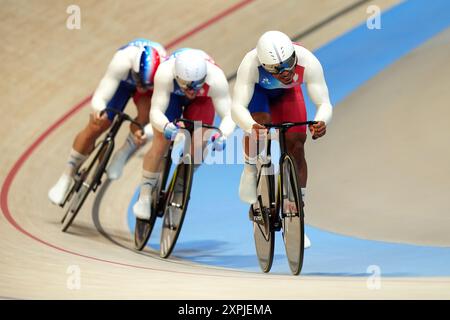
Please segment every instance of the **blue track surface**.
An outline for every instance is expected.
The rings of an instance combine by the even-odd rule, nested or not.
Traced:
[[[381,21],[382,30],[370,30],[363,24],[336,39],[314,52],[323,65],[333,104],[336,105],[372,77],[415,48],[450,26],[450,0],[417,1],[404,2],[383,13]],[[204,165],[196,172],[188,211],[181,234],[173,254],[181,258],[210,265],[234,268],[251,271],[259,271],[252,235],[252,225],[248,218],[248,206],[239,201],[237,191],[242,165]],[[313,247],[305,251],[305,260],[302,274],[332,276],[366,276],[370,265],[378,265],[383,276],[450,276],[450,248],[441,248],[389,243],[385,242],[364,240],[323,231],[317,228],[307,227],[307,232],[313,243]],[[285,256],[281,235],[277,233],[275,255],[272,272],[283,273],[290,273]],[[150,241],[150,247],[158,248],[161,224],[159,220]],[[134,231],[134,219],[131,209],[137,198],[137,189],[128,209],[128,218],[130,229]],[[313,118],[316,108],[307,100],[309,118]]]

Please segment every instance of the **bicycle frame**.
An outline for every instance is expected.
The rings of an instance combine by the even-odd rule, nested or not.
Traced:
[[[98,148],[102,150],[105,144],[109,143],[113,144],[111,150],[114,150],[115,144],[115,138],[122,125],[124,121],[129,121],[133,123],[139,127],[143,131],[144,129],[141,125],[126,114],[117,110],[109,108],[107,108],[102,112],[107,112],[107,111],[115,113],[117,116],[114,120],[111,126],[104,139],[102,139],[100,143],[94,147],[94,150]],[[77,175],[75,178],[76,180],[74,185],[70,191],[67,195],[60,207],[64,207],[69,200],[70,202],[73,193],[78,191],[81,186],[81,182],[85,179]],[[86,171],[89,172],[101,157],[106,155],[98,153],[90,163]],[[94,193],[95,192],[99,184],[96,183],[93,188]]]
[[[290,267],[293,274],[298,274],[301,270],[303,259],[303,248],[297,249],[303,244],[304,224],[303,202],[299,193],[298,176],[296,167],[292,157],[287,149],[286,132],[290,127],[313,124],[316,122],[301,122],[299,123],[266,124],[267,136],[266,152],[262,156],[259,144],[261,140],[257,140],[258,161],[257,186],[258,201],[250,207],[249,216],[254,225],[253,230],[256,249],[260,266],[263,272],[269,272],[273,261],[275,232],[283,229],[283,237]],[[280,150],[279,169],[279,174],[273,172],[273,163],[271,157],[272,134],[270,128],[278,129],[279,135]],[[288,203],[294,201],[296,210],[289,209],[285,210],[285,198],[288,202],[286,208],[290,208]],[[300,241],[295,240],[296,235],[300,235]],[[290,176],[284,178],[286,173]],[[265,154],[266,159],[262,159]],[[294,226],[292,230],[289,226]],[[299,231],[295,231],[298,226]]]
[[[166,156],[167,157],[165,167],[163,174],[161,187],[165,187],[168,179],[168,177],[172,163],[172,153],[174,145],[174,140],[170,144],[169,149]],[[196,122],[192,120],[181,118],[177,118],[172,122],[175,124],[181,122],[189,126],[182,128],[188,131],[192,138],[193,131],[196,129],[195,124]],[[222,131],[218,128],[211,125],[203,124],[199,127],[203,128],[212,129],[218,131],[222,136]],[[161,192],[165,194],[161,195],[160,193],[160,199],[163,199],[165,203],[166,190],[161,189]],[[158,206],[162,205],[159,202]],[[189,152],[190,154],[190,149]],[[161,216],[163,215],[158,215]]]

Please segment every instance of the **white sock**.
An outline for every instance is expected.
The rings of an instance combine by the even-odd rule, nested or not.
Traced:
[[[126,156],[126,159],[128,159],[132,153],[136,150],[137,150],[137,147],[134,141],[133,136],[134,136],[133,133],[130,132],[127,137],[123,145],[118,149],[118,153],[121,153]]]
[[[250,157],[244,153],[244,170],[248,171],[246,172],[256,173],[256,157]]]
[[[143,171],[142,177],[141,179],[140,198],[150,197],[153,188],[157,185],[160,174],[159,172],[152,172],[144,170]]]
[[[72,148],[70,152],[67,164],[66,171],[65,169],[64,174],[73,177],[77,171],[79,167],[80,167],[87,157],[87,156],[82,154],[78,152]]]

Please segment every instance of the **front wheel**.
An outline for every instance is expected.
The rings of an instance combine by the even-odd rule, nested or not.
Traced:
[[[268,167],[263,166],[258,175],[257,189],[258,201],[250,207],[250,215],[253,221],[253,232],[256,251],[260,267],[265,274],[270,271],[272,265],[274,252],[275,234],[273,226],[271,224],[275,214],[275,209],[273,193],[274,185],[274,176],[267,171]]]
[[[303,263],[304,251],[304,218],[303,203],[298,182],[298,177],[295,165],[292,159],[289,155],[285,155],[281,161],[280,170],[281,174],[280,207],[282,220],[283,236],[285,247],[290,269],[294,275],[298,275],[301,271]]]
[[[166,185],[167,177],[169,173],[171,165],[171,153],[169,152],[165,157],[162,163],[160,176],[158,180],[159,182],[156,188],[153,189],[151,196],[151,203],[152,203],[150,215],[150,220],[144,220],[136,218],[135,232],[134,234],[135,248],[139,251],[143,250],[147,243],[150,237],[157,218],[163,215],[163,208],[165,201],[165,189]]]
[[[159,206],[159,196],[161,191],[161,187],[157,186],[152,192],[151,196],[152,200],[152,205],[150,215],[150,220],[145,220],[137,218],[136,219],[134,238],[135,244],[135,248],[139,251],[143,250],[147,243],[149,239],[153,229],[156,220],[157,214],[157,209]]]
[[[178,165],[174,173],[167,192],[167,196],[165,204],[163,222],[160,243],[160,256],[166,258],[171,254],[180,233],[186,212],[190,196],[193,174],[193,166],[191,163],[190,155],[185,155],[182,163]]]

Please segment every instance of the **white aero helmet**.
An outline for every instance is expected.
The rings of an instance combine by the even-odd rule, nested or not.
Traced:
[[[203,52],[199,50],[193,49],[187,49],[183,50],[176,55],[175,62],[175,77],[177,81],[181,88],[186,89],[191,89],[196,90],[200,89],[203,85],[205,81],[207,73],[207,66],[206,61],[207,55]]]
[[[280,73],[286,70],[292,70],[297,63],[294,46],[290,38],[284,33],[277,31],[268,31],[259,38],[256,49],[258,58],[262,66],[270,73]]]

